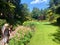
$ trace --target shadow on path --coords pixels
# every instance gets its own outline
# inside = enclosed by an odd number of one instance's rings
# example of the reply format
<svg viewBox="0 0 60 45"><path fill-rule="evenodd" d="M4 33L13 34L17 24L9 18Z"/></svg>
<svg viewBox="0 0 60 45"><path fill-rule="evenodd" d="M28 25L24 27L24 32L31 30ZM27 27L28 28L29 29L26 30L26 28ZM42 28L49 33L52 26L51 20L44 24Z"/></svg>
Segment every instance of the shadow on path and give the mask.
<svg viewBox="0 0 60 45"><path fill-rule="evenodd" d="M59 24L55 22L56 23L44 24L45 25L51 25L59 27L58 28L55 33L54 33L50 36L53 36L52 40L57 43L60 44L60 24Z"/></svg>
<svg viewBox="0 0 60 45"><path fill-rule="evenodd" d="M55 33L51 35L55 37L51 40L55 41L55 42L60 44L60 27L58 28L56 33Z"/></svg>

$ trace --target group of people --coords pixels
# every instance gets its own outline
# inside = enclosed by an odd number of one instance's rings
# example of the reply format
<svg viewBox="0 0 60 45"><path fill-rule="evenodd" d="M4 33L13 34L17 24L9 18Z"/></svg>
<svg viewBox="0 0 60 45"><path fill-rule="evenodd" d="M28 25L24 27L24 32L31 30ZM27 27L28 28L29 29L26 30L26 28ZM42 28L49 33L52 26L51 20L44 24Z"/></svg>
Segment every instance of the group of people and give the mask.
<svg viewBox="0 0 60 45"><path fill-rule="evenodd" d="M1 30L2 32L2 39L3 45L4 45L9 42L9 38L11 31L12 33L12 28L13 26L8 24L7 22L6 24L4 24Z"/></svg>

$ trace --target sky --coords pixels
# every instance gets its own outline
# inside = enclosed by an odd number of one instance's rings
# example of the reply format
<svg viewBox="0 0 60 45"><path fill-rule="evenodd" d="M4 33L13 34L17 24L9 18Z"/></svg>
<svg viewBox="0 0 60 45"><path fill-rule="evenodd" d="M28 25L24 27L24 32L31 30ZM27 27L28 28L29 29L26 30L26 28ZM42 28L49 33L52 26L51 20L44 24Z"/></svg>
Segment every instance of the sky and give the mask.
<svg viewBox="0 0 60 45"><path fill-rule="evenodd" d="M49 5L49 0L21 0L22 5L24 3L28 4L28 8L29 8L31 12L34 6L35 7L41 9L47 9L49 7L48 3Z"/></svg>

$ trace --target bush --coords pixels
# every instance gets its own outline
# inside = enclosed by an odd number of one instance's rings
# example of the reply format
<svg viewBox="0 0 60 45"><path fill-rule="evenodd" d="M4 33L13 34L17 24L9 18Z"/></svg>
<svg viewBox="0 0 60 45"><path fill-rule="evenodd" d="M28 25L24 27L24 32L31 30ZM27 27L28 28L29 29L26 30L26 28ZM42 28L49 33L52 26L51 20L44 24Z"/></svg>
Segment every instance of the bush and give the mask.
<svg viewBox="0 0 60 45"><path fill-rule="evenodd" d="M60 24L60 17L58 18L57 19L57 23Z"/></svg>
<svg viewBox="0 0 60 45"><path fill-rule="evenodd" d="M27 21L23 23L23 25L29 27L33 27L34 25L34 27L38 24L40 24L38 22L28 21Z"/></svg>
<svg viewBox="0 0 60 45"><path fill-rule="evenodd" d="M33 33L34 31L35 33L35 29L36 25L40 24L37 22L31 21L27 21L23 23L23 25L31 28Z"/></svg>
<svg viewBox="0 0 60 45"><path fill-rule="evenodd" d="M18 31L15 36L16 37L14 37L9 41L9 45L28 45L29 41L30 43L31 36L32 38L34 31L33 33L32 29L26 29L29 27L24 27L24 30L23 28L19 30ZM23 23L24 26L28 26L31 27L37 25L35 24L39 24L36 22L28 21Z"/></svg>
<svg viewBox="0 0 60 45"><path fill-rule="evenodd" d="M27 45L29 43L32 36L32 32L29 31L26 35L26 32L24 36L22 32L22 31L17 32L21 35L18 36L16 33L16 36L12 38L9 42L9 45Z"/></svg>
<svg viewBox="0 0 60 45"><path fill-rule="evenodd" d="M5 22L6 24L6 20L0 19L0 27L4 25Z"/></svg>

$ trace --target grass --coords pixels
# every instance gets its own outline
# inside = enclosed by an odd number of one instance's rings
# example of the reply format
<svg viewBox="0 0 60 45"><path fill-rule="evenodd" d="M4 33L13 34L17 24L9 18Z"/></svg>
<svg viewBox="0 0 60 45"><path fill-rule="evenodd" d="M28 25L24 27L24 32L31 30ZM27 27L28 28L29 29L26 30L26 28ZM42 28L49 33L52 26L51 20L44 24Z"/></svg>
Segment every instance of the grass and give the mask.
<svg viewBox="0 0 60 45"><path fill-rule="evenodd" d="M38 26L37 24L36 27L36 31L33 37L32 37L30 42L29 45L60 45L60 44L57 43L53 41L54 36L53 38L52 34L55 33L58 27L52 25L48 25L51 23L47 22L39 22Z"/></svg>

